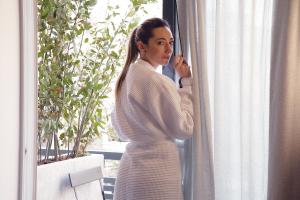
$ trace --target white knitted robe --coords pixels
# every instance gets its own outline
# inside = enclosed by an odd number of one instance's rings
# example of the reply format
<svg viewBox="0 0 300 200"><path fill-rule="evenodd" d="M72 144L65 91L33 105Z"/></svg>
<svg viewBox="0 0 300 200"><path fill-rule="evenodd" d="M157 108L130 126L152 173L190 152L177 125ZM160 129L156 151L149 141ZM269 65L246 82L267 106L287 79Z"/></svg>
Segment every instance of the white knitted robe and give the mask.
<svg viewBox="0 0 300 200"><path fill-rule="evenodd" d="M154 68L147 62L139 58L137 62L131 65L122 86L119 101L116 102L115 108L112 114L112 122L115 129L122 140L129 141L125 152L122 157L117 177L114 195L114 200L182 200L181 179L181 170L178 151L174 138L183 139L189 138L192 134L193 130L193 112L191 90L191 78L185 78L182 80L183 88L177 89L175 83L167 77L156 72Z"/></svg>

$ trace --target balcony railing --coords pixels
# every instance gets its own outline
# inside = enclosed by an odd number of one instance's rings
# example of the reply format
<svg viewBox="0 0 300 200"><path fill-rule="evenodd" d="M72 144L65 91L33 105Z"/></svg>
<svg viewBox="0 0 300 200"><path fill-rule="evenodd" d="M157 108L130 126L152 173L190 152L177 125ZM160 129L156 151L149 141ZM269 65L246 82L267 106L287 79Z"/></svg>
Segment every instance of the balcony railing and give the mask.
<svg viewBox="0 0 300 200"><path fill-rule="evenodd" d="M113 198L114 189L115 183L115 177L104 177L103 182L103 188L105 196L105 200L112 200ZM97 151L96 151L88 151L89 153L94 154L103 154L104 156L104 160L119 160L121 159L122 153L116 152Z"/></svg>

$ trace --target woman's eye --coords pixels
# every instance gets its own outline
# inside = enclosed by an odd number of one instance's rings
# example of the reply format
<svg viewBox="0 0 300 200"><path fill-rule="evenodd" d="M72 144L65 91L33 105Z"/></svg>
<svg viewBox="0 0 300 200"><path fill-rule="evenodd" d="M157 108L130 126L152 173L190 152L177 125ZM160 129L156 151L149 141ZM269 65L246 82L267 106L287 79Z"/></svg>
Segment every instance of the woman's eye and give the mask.
<svg viewBox="0 0 300 200"><path fill-rule="evenodd" d="M173 46L174 45L174 41L169 42L170 45Z"/></svg>
<svg viewBox="0 0 300 200"><path fill-rule="evenodd" d="M164 42L162 41L158 41L158 45L164 45Z"/></svg>

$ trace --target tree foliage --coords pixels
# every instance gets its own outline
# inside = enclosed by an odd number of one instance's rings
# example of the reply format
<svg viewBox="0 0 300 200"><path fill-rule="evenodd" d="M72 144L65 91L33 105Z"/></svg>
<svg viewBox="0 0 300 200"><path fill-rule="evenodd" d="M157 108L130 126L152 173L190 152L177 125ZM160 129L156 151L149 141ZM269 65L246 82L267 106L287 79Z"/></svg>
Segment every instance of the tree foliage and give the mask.
<svg viewBox="0 0 300 200"><path fill-rule="evenodd" d="M50 149L54 149L54 160L61 160L60 150L62 147L71 150L67 157L75 157L84 152L87 145L96 138L100 137L108 121L104 108L104 103L107 98L111 90L111 83L123 64L125 56L126 40L132 30L137 24L139 19L136 16L136 12L145 11L142 6L155 0L131 0L131 5L125 13L117 6L108 5L105 19L97 22L92 22L91 17L92 8L96 5L96 0L38 0L38 95L38 137L39 151L44 144L46 148L46 154L44 158L39 154L39 163L48 162Z"/></svg>

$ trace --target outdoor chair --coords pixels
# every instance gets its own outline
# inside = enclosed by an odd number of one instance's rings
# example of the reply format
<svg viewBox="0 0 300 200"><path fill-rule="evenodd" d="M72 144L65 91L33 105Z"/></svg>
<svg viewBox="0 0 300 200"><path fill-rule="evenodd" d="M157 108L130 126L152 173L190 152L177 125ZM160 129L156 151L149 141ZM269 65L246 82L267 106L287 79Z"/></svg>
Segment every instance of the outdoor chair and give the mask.
<svg viewBox="0 0 300 200"><path fill-rule="evenodd" d="M82 200L86 199L93 200L105 200L104 192L103 189L102 184L102 180L103 176L101 167L99 166L82 171L71 173L69 175L70 182L71 186L74 190L75 196L77 200ZM98 191L93 191L93 196L89 196L92 194L89 192L91 189L91 187L95 188L92 190L96 190ZM87 191L87 187L89 187L88 189Z"/></svg>

